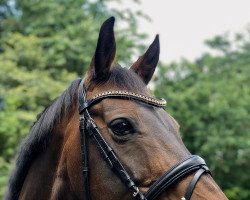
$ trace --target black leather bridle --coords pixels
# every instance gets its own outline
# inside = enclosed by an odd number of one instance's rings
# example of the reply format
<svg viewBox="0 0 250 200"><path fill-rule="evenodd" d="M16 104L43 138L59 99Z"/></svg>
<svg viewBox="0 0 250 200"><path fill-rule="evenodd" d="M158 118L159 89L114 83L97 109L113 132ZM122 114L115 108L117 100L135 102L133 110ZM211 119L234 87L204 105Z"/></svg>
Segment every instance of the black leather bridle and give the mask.
<svg viewBox="0 0 250 200"><path fill-rule="evenodd" d="M112 170L132 193L135 200L154 200L164 191L184 177L192 172L196 172L193 177L182 200L189 200L199 179L203 173L210 173L210 172L205 162L200 156L192 155L179 162L164 174L154 183L151 186L145 194L141 193L117 157L115 153L105 140L95 122L91 117L88 111L90 107L98 103L102 100L108 98L125 99L138 101L155 107L164 107L167 102L163 99L157 99L140 94L127 91L120 91L114 90L101 93L89 100L86 99L86 92L84 86L84 81L82 80L79 86L78 94L79 102L80 126L81 148L82 164L82 168L84 183L84 188L85 200L91 200L91 196L89 178L88 144L88 139L89 137L93 138L103 158Z"/></svg>

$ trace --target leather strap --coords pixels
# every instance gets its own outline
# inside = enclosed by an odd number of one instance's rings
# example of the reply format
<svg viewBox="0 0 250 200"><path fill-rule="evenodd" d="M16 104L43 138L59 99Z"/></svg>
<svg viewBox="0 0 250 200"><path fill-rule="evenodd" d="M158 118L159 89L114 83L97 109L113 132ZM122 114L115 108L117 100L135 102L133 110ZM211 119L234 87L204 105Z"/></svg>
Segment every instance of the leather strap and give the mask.
<svg viewBox="0 0 250 200"><path fill-rule="evenodd" d="M209 173L210 173L207 167L203 167L203 165L195 174L187 189L187 190L184 196L181 200L190 200L194 189L202 174L206 172Z"/></svg>
<svg viewBox="0 0 250 200"><path fill-rule="evenodd" d="M91 117L88 111L86 104L86 94L84 90L83 79L80 84L78 92L79 98L79 111L81 119L85 122L80 122L80 128L81 137L84 138L85 136L85 143L86 141L86 133L84 133L81 130L86 129L90 137L93 137L100 152L104 159L108 164L109 166L133 194L134 199L139 200L146 200L143 194L139 190L127 172L116 156L112 148L110 147L102 136L99 130L94 121ZM88 161L87 154L88 150L83 149L80 151L86 151L85 153L82 152L83 171L84 183L85 197L87 200L91 200L90 189L88 178L89 174L88 167ZM88 146L88 144L84 144L84 139L81 142L81 146L85 145Z"/></svg>
<svg viewBox="0 0 250 200"><path fill-rule="evenodd" d="M121 180L133 194L134 198L140 200L146 200L142 193L141 194L138 188L133 181L123 166L118 159L113 150L107 143L101 134L93 119L90 116L87 110L84 111L84 112L86 116L87 124L88 131L90 131L90 136L93 137L95 142L98 147L103 158L108 164L109 166L114 172Z"/></svg>
<svg viewBox="0 0 250 200"><path fill-rule="evenodd" d="M150 188L145 195L146 198L152 200L158 197L162 192L166 190L175 183L188 174L189 174L201 168L202 167L207 170L206 164L204 160L200 157L196 155L193 155L189 157L178 163L174 166L157 180Z"/></svg>
<svg viewBox="0 0 250 200"><path fill-rule="evenodd" d="M81 148L82 166L83 179L84 189L85 199L87 200L91 200L90 190L89 173L89 166L88 151L89 153L88 146L88 137L85 135L87 134L84 118L83 114L80 118L80 132Z"/></svg>
<svg viewBox="0 0 250 200"><path fill-rule="evenodd" d="M88 146L88 139L87 135L86 122L84 114L80 114L80 122L79 126L80 132L81 150L82 166L83 181L84 191L84 195L86 200L91 200L90 186L89 175L89 166L88 151L89 153ZM78 92L79 105L82 105L83 105L86 100L86 95L83 84L83 79L80 83L79 87ZM81 109L80 106L79 106L79 110Z"/></svg>
<svg viewBox="0 0 250 200"><path fill-rule="evenodd" d="M109 91L101 93L95 96L91 99L83 102L80 104L80 108L79 113L83 112L83 110L88 108L98 103L104 99L108 98L119 99L125 99L132 100L156 107L158 107L162 108L166 106L166 100L164 99L158 99L146 96L145 95L132 92L124 90L112 90L114 91Z"/></svg>

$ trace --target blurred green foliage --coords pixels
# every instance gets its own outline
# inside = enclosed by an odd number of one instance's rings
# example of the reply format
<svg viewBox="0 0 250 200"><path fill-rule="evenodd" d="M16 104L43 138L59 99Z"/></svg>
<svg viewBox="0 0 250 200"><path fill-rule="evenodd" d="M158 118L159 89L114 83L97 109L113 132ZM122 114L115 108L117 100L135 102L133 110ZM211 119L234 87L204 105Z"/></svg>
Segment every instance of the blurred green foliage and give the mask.
<svg viewBox="0 0 250 200"><path fill-rule="evenodd" d="M250 124L250 31L246 34L236 34L232 40L227 34L215 37L206 41L206 45L213 51L206 53L199 58L192 62L183 59L178 63L173 63L161 66L155 82L155 91L156 95L165 97L168 101L168 106L167 110L177 119L181 126L181 131L184 142L192 153L199 154L206 159L213 173L215 179L223 189L230 200L248 200L250 195Z"/></svg>
<svg viewBox="0 0 250 200"><path fill-rule="evenodd" d="M94 52L100 26L104 20L113 15L117 17L120 23L127 24L127 28L116 27L116 38L118 45L118 60L126 64L130 63L134 51L143 47L142 42L146 36L138 33L136 20L139 16L144 17L141 13L135 13L124 10L120 11L107 9L107 1L99 0L40 0L36 1L32 0L0 0L0 112L0 199L2 199L6 184L8 175L10 171L18 145L23 137L29 132L29 128L36 118L36 115L41 112L46 105L65 90L68 84L78 76L82 76L88 67Z"/></svg>

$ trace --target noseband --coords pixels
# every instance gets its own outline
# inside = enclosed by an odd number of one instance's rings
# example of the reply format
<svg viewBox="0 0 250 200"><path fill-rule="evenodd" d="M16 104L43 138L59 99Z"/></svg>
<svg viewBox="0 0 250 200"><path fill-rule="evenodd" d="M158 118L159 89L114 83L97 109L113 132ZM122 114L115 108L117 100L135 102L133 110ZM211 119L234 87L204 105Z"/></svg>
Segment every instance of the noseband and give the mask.
<svg viewBox="0 0 250 200"><path fill-rule="evenodd" d="M181 180L180 179L193 172L196 172L186 191L185 196L180 199L183 200L189 200L199 179L203 173L210 173L210 172L205 162L200 156L192 155L181 161L174 166L160 177L149 189L145 194L141 193L117 157L115 153L105 140L95 122L91 117L88 111L90 107L98 103L102 100L108 98L134 100L145 104L160 108L165 107L166 103L165 99L157 99L140 94L127 91L108 91L97 95L88 101L86 98L86 92L84 88L83 79L79 86L78 94L79 102L80 126L81 147L82 165L83 178L84 182L85 200L91 200L91 196L89 178L88 142L88 138L92 136L103 158L112 170L132 193L135 200L154 200L164 191L174 184Z"/></svg>

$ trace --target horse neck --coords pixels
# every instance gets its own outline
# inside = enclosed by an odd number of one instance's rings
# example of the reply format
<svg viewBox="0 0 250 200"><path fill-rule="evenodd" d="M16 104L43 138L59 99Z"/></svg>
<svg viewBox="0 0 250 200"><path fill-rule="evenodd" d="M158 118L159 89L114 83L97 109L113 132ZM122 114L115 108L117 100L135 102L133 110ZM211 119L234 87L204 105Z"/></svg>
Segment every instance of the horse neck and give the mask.
<svg viewBox="0 0 250 200"><path fill-rule="evenodd" d="M83 199L82 194L82 182L83 182L81 174L81 160L80 151L81 147L80 145L79 122L79 115L77 110L72 116L68 122L66 127L63 128L63 142L61 146L60 156L58 162L56 169L56 175L54 179L52 191L50 199Z"/></svg>
<svg viewBox="0 0 250 200"><path fill-rule="evenodd" d="M20 199L50 199L54 192L53 192L57 186L59 184L54 182L59 178L64 179L63 175L60 170L61 170L60 162L62 162L63 152L64 146L66 142L65 141L66 131L69 125L69 120L62 117L59 123L54 126L56 127L52 130L50 138L49 143L44 151L40 154L35 159L31 165L22 187L20 194ZM36 184L29 184L34 183Z"/></svg>

